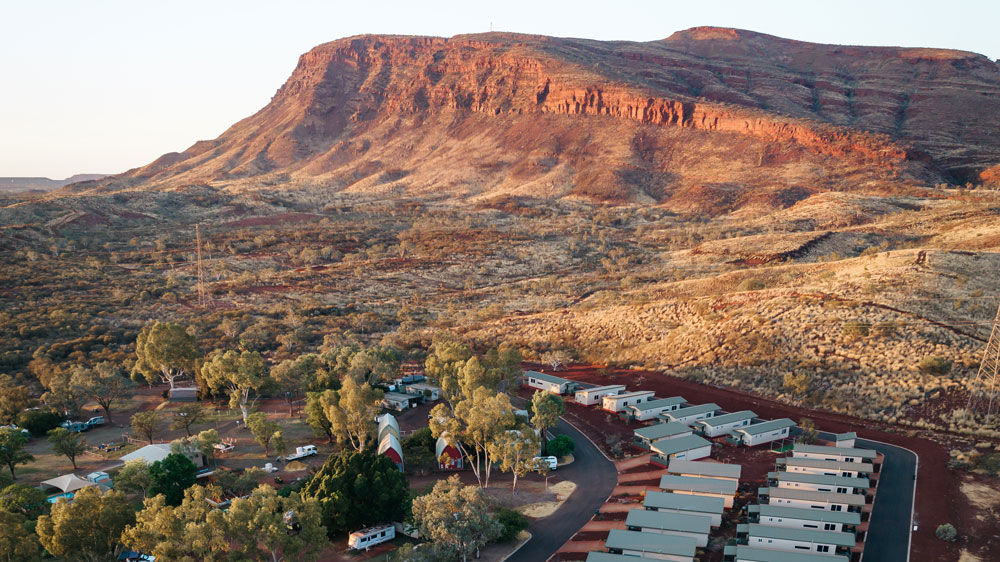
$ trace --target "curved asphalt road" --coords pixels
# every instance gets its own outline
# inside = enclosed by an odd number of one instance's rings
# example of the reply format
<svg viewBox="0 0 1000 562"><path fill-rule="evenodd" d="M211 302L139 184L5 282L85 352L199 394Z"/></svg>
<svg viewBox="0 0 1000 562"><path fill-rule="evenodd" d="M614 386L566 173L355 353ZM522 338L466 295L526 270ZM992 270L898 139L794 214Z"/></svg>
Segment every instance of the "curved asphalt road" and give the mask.
<svg viewBox="0 0 1000 562"><path fill-rule="evenodd" d="M910 541L915 481L917 466L917 455L911 451L881 442L857 439L856 447L873 449L883 454L884 459L865 545L863 561L882 562L907 562L909 558ZM832 434L821 433L822 438L832 438Z"/></svg>
<svg viewBox="0 0 1000 562"><path fill-rule="evenodd" d="M527 529L533 537L507 560L514 562L538 562L547 560L587 522L606 500L617 484L617 470L586 437L560 418L557 426L551 432L556 435L565 433L575 441L574 463L557 470L560 476L577 484L577 488L554 514L536 521Z"/></svg>

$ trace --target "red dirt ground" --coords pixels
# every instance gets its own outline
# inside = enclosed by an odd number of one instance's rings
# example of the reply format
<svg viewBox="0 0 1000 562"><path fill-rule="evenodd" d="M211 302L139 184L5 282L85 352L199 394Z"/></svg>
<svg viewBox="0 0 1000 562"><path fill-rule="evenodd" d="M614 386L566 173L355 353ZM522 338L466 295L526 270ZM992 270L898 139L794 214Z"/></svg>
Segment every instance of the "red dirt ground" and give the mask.
<svg viewBox="0 0 1000 562"><path fill-rule="evenodd" d="M713 387L663 374L637 370L606 369L609 375L598 374L599 366L574 365L556 372L541 365L531 364L529 368L596 385L626 384L629 391L652 390L660 397L683 396L691 403L715 402L728 411L751 409L763 418L789 418L796 420L807 417L815 421L820 430L836 433L854 431L862 438L881 441L910 449L920 456L914 520L920 529L913 533L912 561L941 561L958 560L960 548L964 548L986 560L1000 560L993 537L996 532L989 518L978 520L976 510L962 493L960 487L963 477L980 482L983 478L947 468L946 463L949 459L948 447L917 435L915 430L818 410L811 410L788 405L745 391L734 389ZM604 412L567 402L567 418L581 429L587 436L607 450L605 438L609 431L622 437L623 441L631 441L631 431L642 425L634 422L627 424L614 416L610 421ZM942 523L952 523L960 530L961 540L955 544L942 541L934 537L934 529ZM752 477L765 468L767 453L761 453L760 466L751 462L746 475Z"/></svg>

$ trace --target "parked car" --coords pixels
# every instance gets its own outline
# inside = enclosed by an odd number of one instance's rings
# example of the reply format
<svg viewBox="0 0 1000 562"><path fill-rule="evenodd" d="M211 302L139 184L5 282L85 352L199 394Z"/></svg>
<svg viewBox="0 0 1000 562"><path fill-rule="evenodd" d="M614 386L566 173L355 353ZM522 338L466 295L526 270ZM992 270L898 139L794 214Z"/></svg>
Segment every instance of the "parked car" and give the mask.
<svg viewBox="0 0 1000 562"><path fill-rule="evenodd" d="M71 432L81 432L85 431L91 427L86 424L82 422L67 420L60 424L60 427L66 428Z"/></svg>
<svg viewBox="0 0 1000 562"><path fill-rule="evenodd" d="M88 427L87 428L106 424L104 416L96 416L91 418L85 423Z"/></svg>
<svg viewBox="0 0 1000 562"><path fill-rule="evenodd" d="M543 466L547 464L550 471L556 470L558 465L558 461L557 457L553 456L549 456L543 457L539 456L532 459Z"/></svg>
<svg viewBox="0 0 1000 562"><path fill-rule="evenodd" d="M315 445L297 446L295 453L290 454L285 457L285 461L290 461L318 454L318 451Z"/></svg>
<svg viewBox="0 0 1000 562"><path fill-rule="evenodd" d="M6 425L0 426L0 429L5 430L9 430L19 432L26 438L30 439L31 435L29 431L26 429L19 428L17 425L12 424L10 425Z"/></svg>

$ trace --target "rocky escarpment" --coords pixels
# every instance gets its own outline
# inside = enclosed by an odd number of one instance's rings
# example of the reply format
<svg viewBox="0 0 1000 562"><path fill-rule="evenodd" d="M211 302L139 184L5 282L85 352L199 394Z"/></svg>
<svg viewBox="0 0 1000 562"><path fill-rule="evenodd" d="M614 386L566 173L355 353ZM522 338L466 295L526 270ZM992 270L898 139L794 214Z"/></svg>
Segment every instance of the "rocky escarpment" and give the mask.
<svg viewBox="0 0 1000 562"><path fill-rule="evenodd" d="M461 132L495 139L515 127L549 128L554 138L587 119L590 143L600 136L606 146L635 145L638 128L652 127L709 133L718 150L733 143L730 134L748 137L750 145L737 147L759 160L801 160L806 169L826 168L810 177L861 174L868 180L967 181L1000 162L1000 141L991 133L1000 127L1000 80L996 64L976 54L928 49L840 47L797 42L739 30L700 27L648 43L604 42L506 34L488 34L447 38L372 36L347 38L321 45L301 56L297 68L264 109L231 127L216 140L199 142L185 152L167 155L104 185L173 184L232 180L280 172L286 180L306 177L333 178L334 185L349 186L366 176L349 162L366 158L372 171L385 172L388 160L405 164L409 186L421 183L420 164L410 153L423 137L441 136L438 148ZM490 173L537 168L540 161L545 173L564 164L563 177L545 176L547 184L573 183L590 174L583 141L571 159L562 149L536 155L529 146L513 150L508 141L494 141L499 154L480 154L479 162L494 160ZM665 193L672 183L685 184L676 163L634 150L592 149L591 159L610 158L616 172L610 183L652 184L639 186L644 193ZM745 166L697 178L698 182L761 183ZM602 199L599 190L587 189L587 196ZM530 137L544 137L547 131L535 130Z"/></svg>

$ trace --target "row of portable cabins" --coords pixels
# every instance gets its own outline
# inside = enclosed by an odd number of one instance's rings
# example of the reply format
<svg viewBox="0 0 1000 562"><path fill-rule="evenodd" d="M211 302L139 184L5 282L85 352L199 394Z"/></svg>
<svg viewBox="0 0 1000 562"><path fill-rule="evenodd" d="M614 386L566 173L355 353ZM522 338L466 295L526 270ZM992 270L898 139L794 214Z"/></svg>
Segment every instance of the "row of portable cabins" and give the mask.
<svg viewBox="0 0 1000 562"><path fill-rule="evenodd" d="M787 561L792 562L832 562L838 560L850 560L852 550L856 545L856 532L861 525L863 508L872 482L869 477L875 470L877 453L871 450L854 448L854 434L837 435L839 447L794 444L792 456L777 460L777 467L785 469L767 474L770 486L759 490L759 495L769 503L748 506L748 523L737 526L738 544L726 546L723 560L735 562Z"/></svg>
<svg viewBox="0 0 1000 562"><path fill-rule="evenodd" d="M644 509L633 509L628 512L625 523L626 530L611 530L605 545L609 552L591 552L586 560L593 562L624 562L638 557L663 560L692 562L697 548L706 548L711 528L720 526L723 510L732 504L741 471L740 465L680 460L670 461L666 476L689 483L670 487L664 492L649 491L644 498ZM699 491L703 488L726 489L720 493Z"/></svg>

